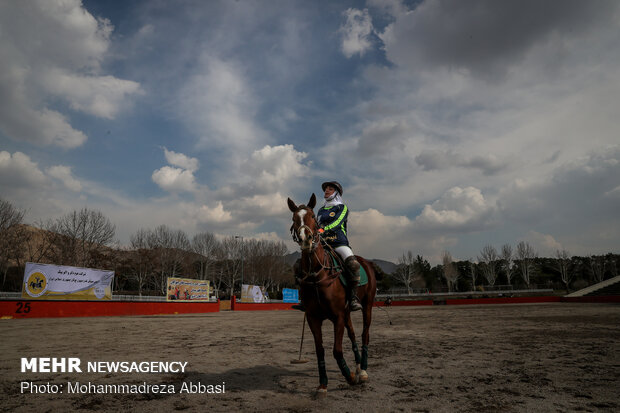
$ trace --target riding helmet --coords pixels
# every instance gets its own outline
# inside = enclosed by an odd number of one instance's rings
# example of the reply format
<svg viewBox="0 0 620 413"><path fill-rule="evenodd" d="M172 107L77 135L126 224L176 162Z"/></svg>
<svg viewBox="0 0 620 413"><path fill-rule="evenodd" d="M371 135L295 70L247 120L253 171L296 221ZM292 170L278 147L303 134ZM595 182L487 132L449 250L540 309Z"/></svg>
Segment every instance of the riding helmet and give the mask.
<svg viewBox="0 0 620 413"><path fill-rule="evenodd" d="M329 186L333 186L339 193L342 197L343 191L342 186L336 181L330 181L322 183L322 190L325 191L325 189L329 184Z"/></svg>

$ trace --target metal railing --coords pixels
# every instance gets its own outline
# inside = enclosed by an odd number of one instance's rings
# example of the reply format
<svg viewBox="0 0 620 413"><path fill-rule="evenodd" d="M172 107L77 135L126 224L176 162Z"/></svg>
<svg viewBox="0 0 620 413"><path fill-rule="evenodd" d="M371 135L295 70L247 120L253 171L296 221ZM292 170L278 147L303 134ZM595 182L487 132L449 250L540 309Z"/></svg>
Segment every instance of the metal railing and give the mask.
<svg viewBox="0 0 620 413"><path fill-rule="evenodd" d="M408 292L394 294L382 292L376 296L376 301L382 301L390 297L396 299L415 298L413 299L440 297L458 297L469 296L473 297L488 296L511 296L517 294L532 294L553 293L554 289L536 289L514 290L477 291L436 292L416 293L409 294Z"/></svg>
<svg viewBox="0 0 620 413"><path fill-rule="evenodd" d="M113 294L111 301L136 302L166 302L166 296L153 296L125 295L117 295ZM0 292L0 300L18 300L23 298L22 293L18 292ZM217 302L217 299L212 301L212 299L208 302Z"/></svg>

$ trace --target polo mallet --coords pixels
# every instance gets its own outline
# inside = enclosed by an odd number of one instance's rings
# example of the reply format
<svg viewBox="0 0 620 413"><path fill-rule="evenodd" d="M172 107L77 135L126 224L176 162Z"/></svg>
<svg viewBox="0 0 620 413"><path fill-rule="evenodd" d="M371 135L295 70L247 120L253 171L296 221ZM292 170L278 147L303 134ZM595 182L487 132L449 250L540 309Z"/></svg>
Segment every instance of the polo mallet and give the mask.
<svg viewBox="0 0 620 413"><path fill-rule="evenodd" d="M376 307L384 311L385 311L386 315L387 314L389 322L390 325L394 325L393 324L389 315L389 312L384 308L380 306L378 306Z"/></svg>
<svg viewBox="0 0 620 413"><path fill-rule="evenodd" d="M304 312L304 317L302 329L301 344L300 342L299 358L297 359L293 359L289 362L292 364L300 364L307 363L309 360L301 358L303 344L305 328L306 320L306 315Z"/></svg>

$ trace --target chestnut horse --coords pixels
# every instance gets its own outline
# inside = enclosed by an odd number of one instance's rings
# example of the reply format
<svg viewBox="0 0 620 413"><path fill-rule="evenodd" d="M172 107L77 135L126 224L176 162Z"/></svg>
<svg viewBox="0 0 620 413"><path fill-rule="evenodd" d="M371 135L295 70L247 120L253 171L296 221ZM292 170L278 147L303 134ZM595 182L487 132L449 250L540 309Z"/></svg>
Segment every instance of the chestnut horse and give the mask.
<svg viewBox="0 0 620 413"><path fill-rule="evenodd" d="M373 265L361 257L355 256L368 275L368 284L357 287L357 294L363 307L363 327L361 356L356 340L347 299L346 289L340 281L339 276L344 266L336 268L327 251L329 247L320 237L318 224L313 211L316 204L316 198L313 193L307 205L296 205L289 197L288 205L293 215L293 223L291 230L294 239L301 246L301 272L303 276L300 282L300 296L304 305L308 323L314 338L319 372L319 386L316 394L320 396L326 394L328 381L326 370L322 337L322 322L328 318L334 325L334 342L333 353L341 372L349 384L368 381L367 367L369 338L369 331L372 315L372 309L376 292L376 279ZM342 344L345 327L351 341L357 367L355 373L350 371L343 356Z"/></svg>

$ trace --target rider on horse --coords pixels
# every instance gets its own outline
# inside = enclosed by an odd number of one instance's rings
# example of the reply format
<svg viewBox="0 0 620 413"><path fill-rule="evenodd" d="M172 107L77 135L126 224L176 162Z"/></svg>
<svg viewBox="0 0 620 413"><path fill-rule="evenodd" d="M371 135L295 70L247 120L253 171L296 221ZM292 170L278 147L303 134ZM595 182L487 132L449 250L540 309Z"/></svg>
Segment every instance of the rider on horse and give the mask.
<svg viewBox="0 0 620 413"><path fill-rule="evenodd" d="M324 193L325 204L319 210L317 214L317 218L322 239L337 252L344 262L346 269L345 273L349 289L350 303L350 310L355 311L363 309L356 292L360 279L360 265L352 251L349 245L346 231L347 229L348 207L343 203L342 198L343 190L341 185L335 181L329 181L322 184L322 189ZM296 278L302 279L301 269L301 265L296 262L295 269ZM292 307L305 311L303 303Z"/></svg>

